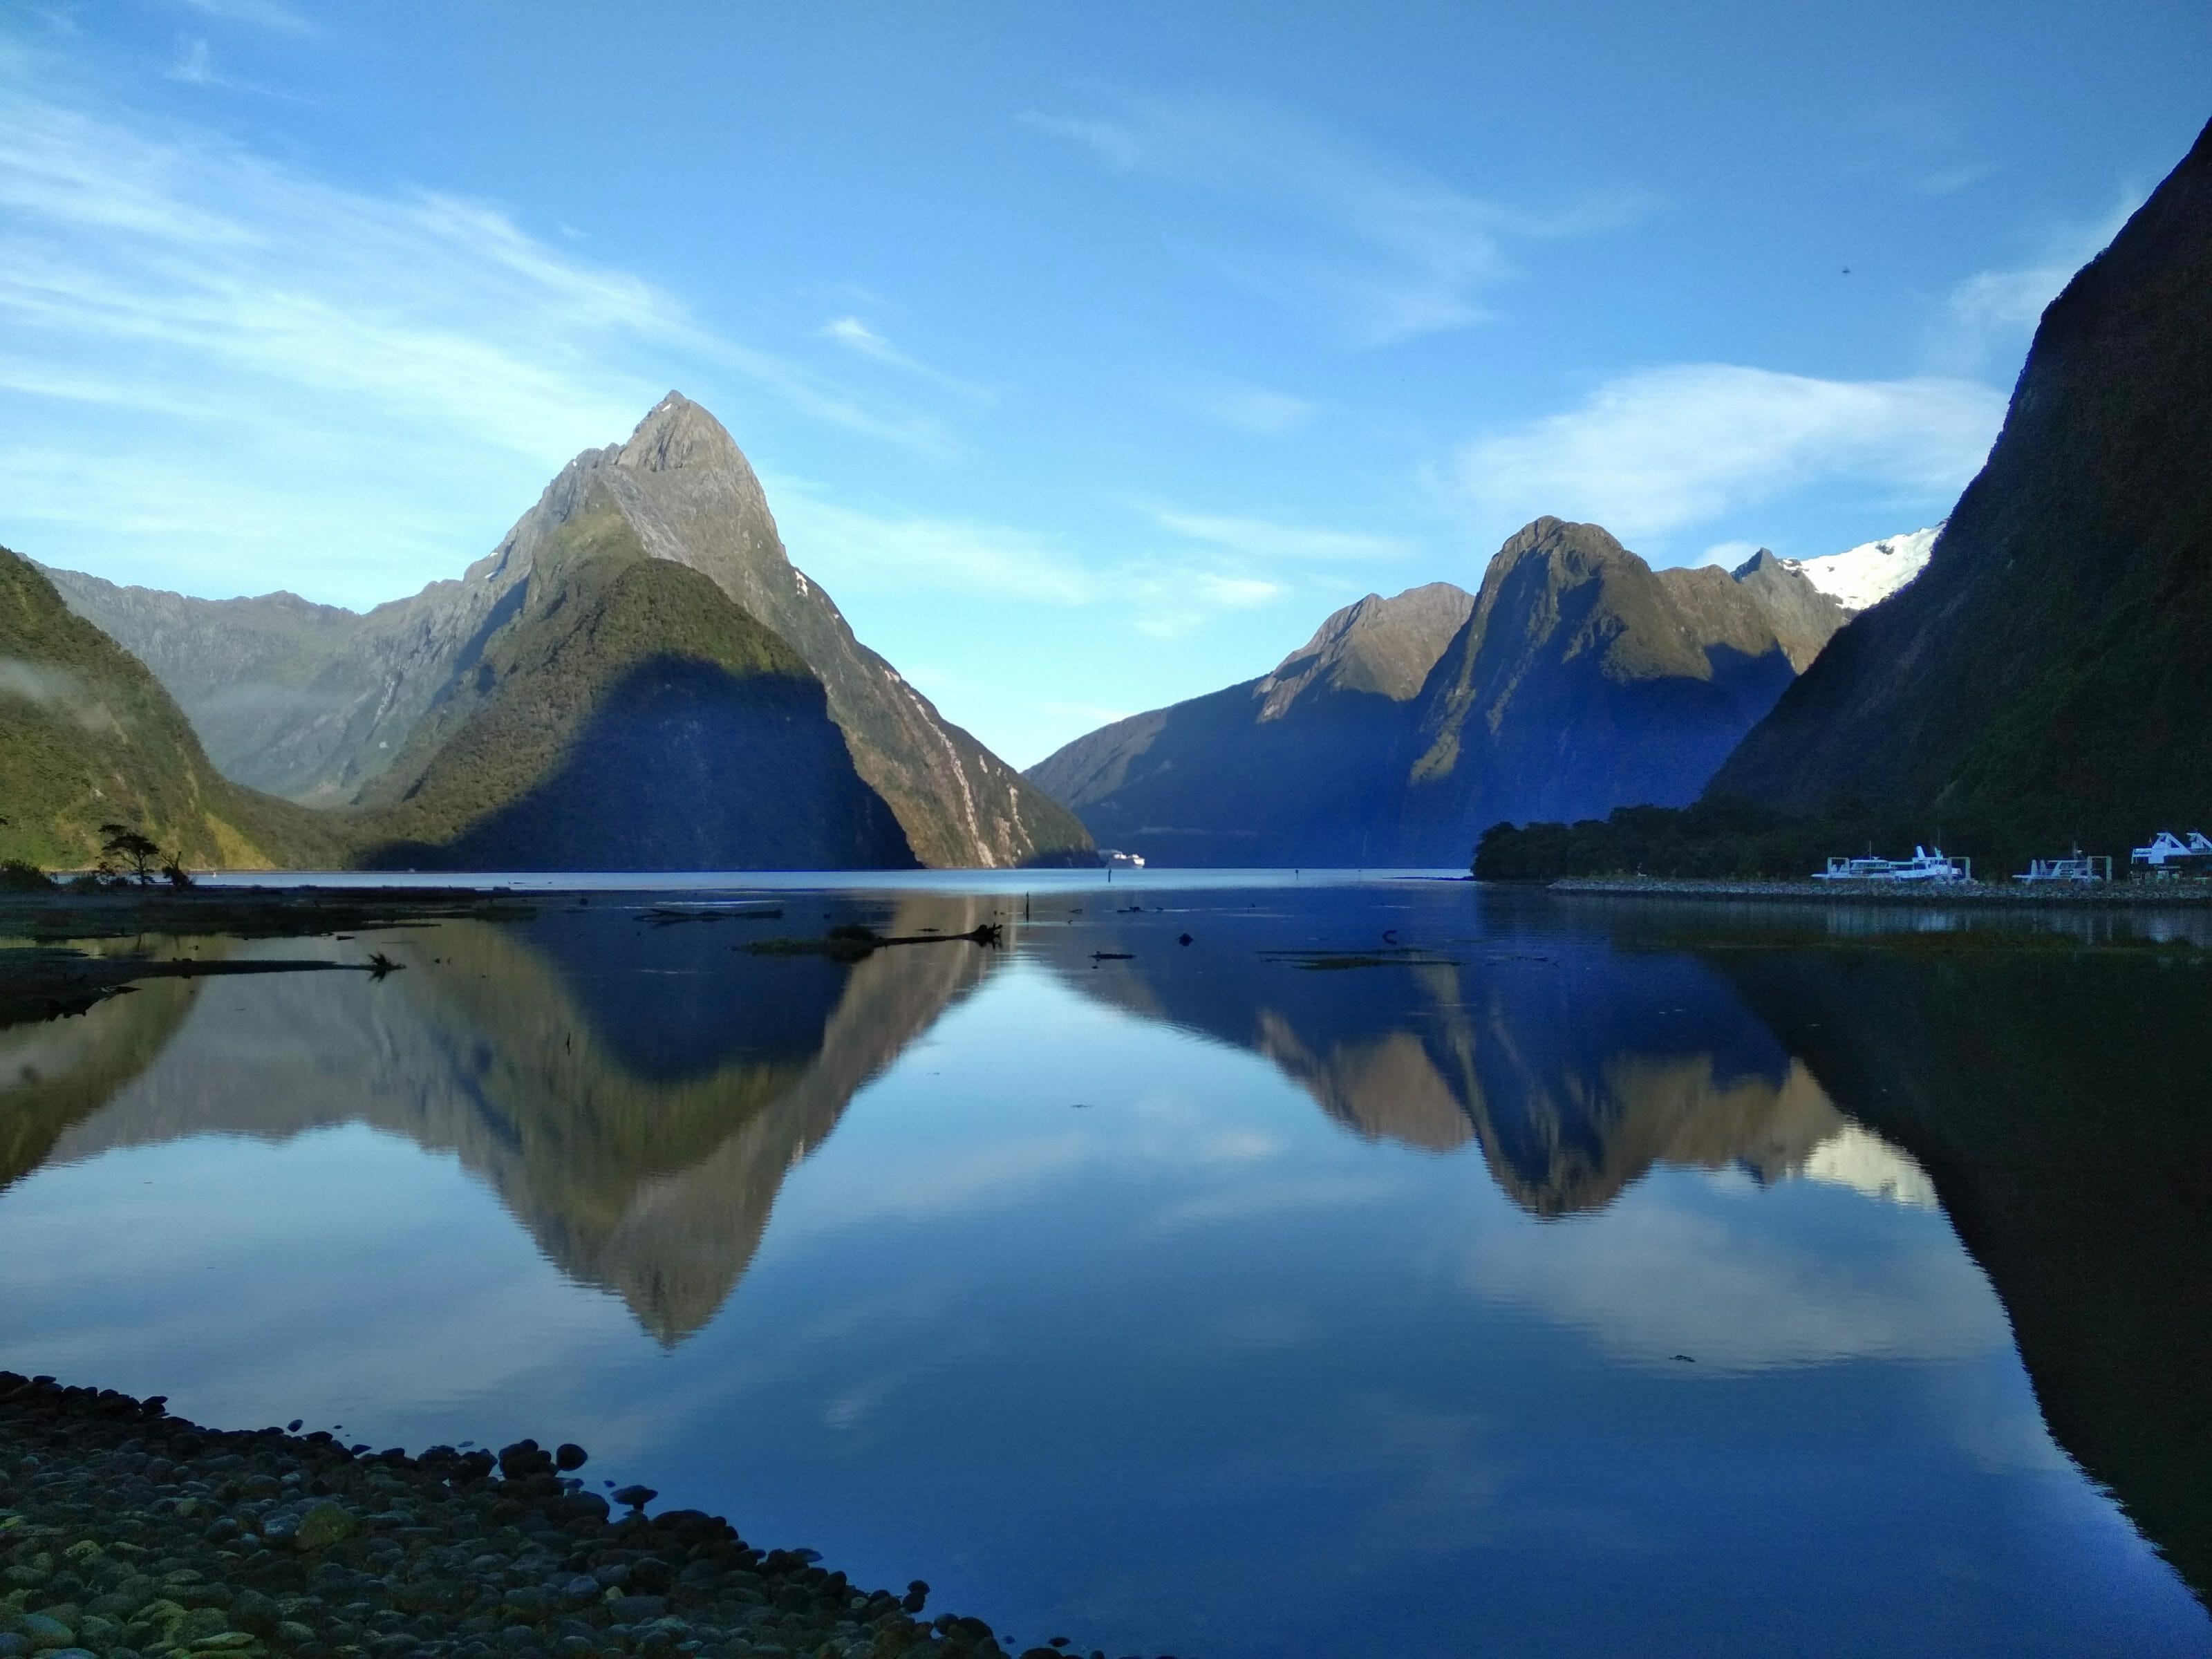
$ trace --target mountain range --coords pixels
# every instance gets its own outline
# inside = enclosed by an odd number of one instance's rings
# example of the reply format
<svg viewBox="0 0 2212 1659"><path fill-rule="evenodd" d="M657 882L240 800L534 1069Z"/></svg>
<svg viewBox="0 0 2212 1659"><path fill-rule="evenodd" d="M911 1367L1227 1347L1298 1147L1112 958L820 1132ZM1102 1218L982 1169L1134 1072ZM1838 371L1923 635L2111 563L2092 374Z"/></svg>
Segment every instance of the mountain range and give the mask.
<svg viewBox="0 0 2212 1659"><path fill-rule="evenodd" d="M1102 727L1017 775L858 641L830 597L788 561L757 476L711 414L671 392L623 442L577 455L493 551L461 576L361 616L282 594L215 602L124 586L9 557L1 571L0 785L12 806L0 851L54 863L87 859L106 821L137 823L194 862L568 867L1006 866L1089 860L1096 838L1179 865L1458 865L1493 823L1595 819L1620 806L1732 799L1791 815L1857 802L2005 850L2081 840L2106 848L2205 815L2212 758L2212 129L2045 313L1990 457L1943 525L1817 559L1656 571L1599 526L1540 518L1505 541L1474 591L1437 582L1340 610L1269 674Z"/></svg>
<svg viewBox="0 0 2212 1659"><path fill-rule="evenodd" d="M1764 551L1731 573L1711 567L1656 571L1600 527L1543 518L1501 547L1475 592L1438 582L1386 599L1373 595L1330 617L1308 643L1264 677L1118 722L1079 738L1030 769L1028 776L1074 809L1097 839L1170 865L1458 865L1483 829L1502 818L1598 815L1623 802L1692 800L1721 761L1846 620L1846 610L1802 571Z"/></svg>
<svg viewBox="0 0 2212 1659"><path fill-rule="evenodd" d="M142 660L174 698L228 781L307 805L342 808L322 833L356 862L471 867L819 867L1016 865L1089 859L1091 844L1078 820L939 713L884 659L859 642L830 596L789 562L757 477L725 428L707 410L672 392L622 444L585 452L564 467L492 553L463 575L362 615L281 594L216 601L115 585L74 572L46 573L70 608ZM289 847L264 848L264 861L291 862Z"/></svg>

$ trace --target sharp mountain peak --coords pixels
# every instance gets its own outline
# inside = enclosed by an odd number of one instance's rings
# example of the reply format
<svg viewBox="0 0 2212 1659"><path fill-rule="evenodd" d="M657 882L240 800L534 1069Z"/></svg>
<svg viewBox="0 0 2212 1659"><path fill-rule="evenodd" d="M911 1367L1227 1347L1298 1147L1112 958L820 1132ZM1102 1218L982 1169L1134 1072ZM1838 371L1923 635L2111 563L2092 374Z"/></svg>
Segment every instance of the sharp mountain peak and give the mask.
<svg viewBox="0 0 2212 1659"><path fill-rule="evenodd" d="M672 389L640 422L627 442L614 450L611 464L635 471L653 471L733 465L750 475L750 466L730 433L709 410Z"/></svg>

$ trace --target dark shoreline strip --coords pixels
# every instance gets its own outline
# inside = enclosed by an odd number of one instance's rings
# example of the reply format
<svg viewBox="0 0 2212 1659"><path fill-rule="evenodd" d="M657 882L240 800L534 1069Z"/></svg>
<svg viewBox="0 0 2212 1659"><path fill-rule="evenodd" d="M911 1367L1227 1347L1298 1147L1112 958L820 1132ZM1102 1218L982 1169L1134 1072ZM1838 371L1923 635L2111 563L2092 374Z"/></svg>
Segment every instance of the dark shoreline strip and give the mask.
<svg viewBox="0 0 2212 1659"><path fill-rule="evenodd" d="M1006 1659L990 1626L974 1618L920 1619L927 1588L918 1582L902 1596L858 1589L805 1552L755 1550L726 1521L691 1510L644 1515L653 1493L628 1488L639 1504L622 1517L562 1472L586 1461L578 1447L548 1452L526 1440L494 1455L435 1446L416 1456L343 1447L326 1434L213 1431L167 1415L164 1402L0 1371L0 1659L104 1654L107 1659L408 1659L430 1654L466 1659L572 1659L621 1655L893 1659L901 1655ZM1033 1648L1022 1659L1063 1659L1055 1649Z"/></svg>
<svg viewBox="0 0 2212 1659"><path fill-rule="evenodd" d="M2212 904L2212 884L2140 883L2084 884L2063 890L1978 883L1910 884L1734 880L1653 878L1562 878L1544 884L1542 890L1564 896L1781 901L1808 904L1903 905L1923 908L2007 907L2040 909L2122 909L2202 908ZM1488 884L1501 886L1522 886L1518 882Z"/></svg>

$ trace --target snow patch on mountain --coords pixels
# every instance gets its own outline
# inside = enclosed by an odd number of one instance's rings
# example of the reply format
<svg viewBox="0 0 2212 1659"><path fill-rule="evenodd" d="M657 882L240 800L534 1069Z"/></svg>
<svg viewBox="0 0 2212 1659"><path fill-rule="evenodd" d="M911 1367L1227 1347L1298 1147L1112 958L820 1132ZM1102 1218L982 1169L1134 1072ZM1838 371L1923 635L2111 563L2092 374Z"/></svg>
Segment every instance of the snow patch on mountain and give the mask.
<svg viewBox="0 0 2212 1659"><path fill-rule="evenodd" d="M1867 543L1834 555L1804 560L1782 560L1784 567L1798 572L1851 613L1864 611L1903 587L1920 574L1944 525Z"/></svg>

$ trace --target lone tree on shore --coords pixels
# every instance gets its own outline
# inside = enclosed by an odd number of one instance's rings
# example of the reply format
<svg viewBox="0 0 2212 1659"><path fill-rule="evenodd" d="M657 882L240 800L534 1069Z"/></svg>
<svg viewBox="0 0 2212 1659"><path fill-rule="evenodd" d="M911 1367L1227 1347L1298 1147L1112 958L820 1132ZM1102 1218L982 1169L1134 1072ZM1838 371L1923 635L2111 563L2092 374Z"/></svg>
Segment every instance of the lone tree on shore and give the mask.
<svg viewBox="0 0 2212 1659"><path fill-rule="evenodd" d="M179 854L164 851L155 841L127 825L111 823L99 826L104 838L100 867L103 873L144 886L153 886L157 878L165 878L173 886L180 888L191 885L191 876L182 869Z"/></svg>

